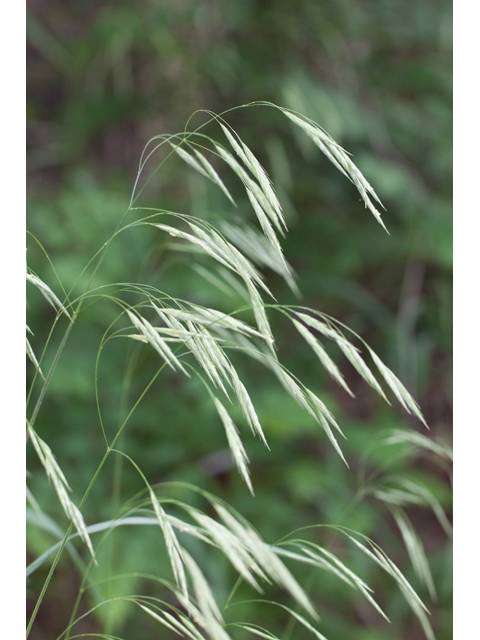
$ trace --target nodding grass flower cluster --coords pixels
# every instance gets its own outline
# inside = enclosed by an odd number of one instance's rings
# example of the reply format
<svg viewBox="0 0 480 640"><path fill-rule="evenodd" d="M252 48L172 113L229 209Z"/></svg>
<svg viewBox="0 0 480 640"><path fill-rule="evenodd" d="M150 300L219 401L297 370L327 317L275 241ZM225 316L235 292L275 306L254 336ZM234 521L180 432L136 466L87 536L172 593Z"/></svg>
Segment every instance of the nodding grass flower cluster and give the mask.
<svg viewBox="0 0 480 640"><path fill-rule="evenodd" d="M102 296L120 307L118 317L106 330L99 353L107 339L114 337L143 342L158 354L161 372L167 367L188 377L199 376L217 411L235 466L250 492L254 493L242 424L236 426L228 410L236 402L252 432L268 447L266 437L248 390L228 355L234 350L254 359L273 372L287 393L318 423L342 460L347 463L337 437L345 437L331 412L317 395L281 365L268 313L282 313L304 339L333 380L353 396L339 368L321 342L332 341L363 379L388 403L380 378L405 410L425 422L417 404L398 379L363 340L332 317L300 305L278 305L258 268L271 267L298 294L293 271L284 257L280 239L287 230L281 206L268 175L251 150L221 116L206 112L210 120L192 132L153 137L143 153L130 204L111 239L99 250L94 275L116 234L142 226L175 239L174 248L186 247L213 260L211 270L194 261L193 268L225 291L242 295L244 307L227 312L175 298L150 285L119 283L92 289L93 275L83 295L71 302L67 294L63 304L48 286L29 269L26 279L40 291L57 312L56 324L63 313L70 322L47 376L27 340L27 352L36 370L34 381L40 385L37 403L28 423L27 433L71 523L62 540L30 565L29 574L55 553L53 564L29 626L29 632L56 564L71 538L80 536L95 559L90 533L108 531L124 525L158 525L163 533L174 582L159 578L159 584L176 596L178 607L152 597L128 596L141 610L178 635L194 639L229 640L236 626L248 631L254 636L276 638L272 633L249 623L226 623L207 579L178 534L191 536L220 550L245 582L261 594L265 583L274 583L286 590L317 625L320 620L308 595L284 563L285 558L333 573L351 589L359 592L388 620L368 585L329 550L306 540L288 539L272 547L264 541L245 520L219 499L195 487L216 513L216 519L182 501L175 501L175 508L183 510L187 519L178 518L167 511L173 501L162 496L165 486L152 487L137 464L115 446L128 418L109 442L104 429L106 453L78 508L68 497L68 483L51 450L34 429L35 420L72 326L86 299ZM156 171L173 154L218 187L232 205L236 203L219 174L228 169L240 179L259 225L221 220L218 225L190 215L136 206L139 196ZM148 497L117 520L87 526L80 511L104 463L112 452L128 459L144 480ZM372 488L372 496L388 505L397 522L417 575L434 596L434 587L423 546L403 508L409 504L426 504L434 511L445 528L448 522L440 506L426 489L399 479ZM276 108L305 132L328 158L356 187L370 212L384 226L371 198L380 200L344 150L317 124L294 112L266 103L255 103ZM331 527L394 579L420 621L428 638L434 638L425 606L399 569L374 542L345 528ZM390 435L384 446L401 441L444 457L446 449L424 436L400 432ZM148 161L161 149L168 153L139 189ZM279 604L317 638L325 638L303 615ZM219 124L223 143L202 132L206 124ZM69 639L77 619L78 600L64 637ZM235 316L248 309L253 312L255 326ZM125 223L126 215L145 211L146 217ZM139 301L132 305L119 292L134 293ZM374 373L363 356L369 356L378 373ZM100 598L91 611L109 603ZM91 564L83 574L87 582Z"/></svg>

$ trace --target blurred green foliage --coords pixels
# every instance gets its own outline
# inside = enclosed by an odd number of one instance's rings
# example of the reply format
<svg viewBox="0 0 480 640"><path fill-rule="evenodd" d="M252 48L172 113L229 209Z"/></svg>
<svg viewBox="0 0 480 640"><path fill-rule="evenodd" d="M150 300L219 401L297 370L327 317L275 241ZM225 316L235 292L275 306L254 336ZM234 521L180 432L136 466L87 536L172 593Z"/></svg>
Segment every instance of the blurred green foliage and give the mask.
<svg viewBox="0 0 480 640"><path fill-rule="evenodd" d="M450 439L451 405L451 5L443 0L287 1L151 0L114 2L31 0L28 5L28 227L46 249L66 290L73 286L86 263L108 238L127 207L141 152L151 135L182 130L193 111L202 107L217 112L255 100L268 100L299 111L318 122L349 151L386 206L388 237L358 201L358 194L308 140L270 109L234 111L228 119L268 170L283 204L290 231L284 244L306 304L335 316L366 338L417 397L435 439ZM214 409L198 383L170 375L159 381L136 412L120 446L139 463L151 483L177 479L197 484L228 500L272 543L292 530L316 523L342 523L377 539L416 584L393 519L377 500L351 502L359 486L357 470L368 446L384 429L409 424L406 417L378 402L346 362L340 367L358 397L353 402L319 371L307 346L273 315L281 360L324 398L349 438L344 448L351 467L348 471L310 422L263 371L241 360L236 363L246 380L273 451L246 437L256 495L250 498L234 469ZM102 335L115 310L97 303L84 312L69 340L36 424L66 470L77 503L92 476L104 449L94 397L94 358ZM329 639L412 640L423 635L392 583L352 556L351 560L374 587L394 624L389 627L360 600L346 598L341 584L328 575L312 575L310 591L322 618L322 631ZM160 280L165 291L222 309L225 295L192 270L188 254L175 256L160 239L139 230L118 237L95 283ZM155 370L154 355L142 350L130 371L124 345L108 342L100 361L100 404L106 428L113 431ZM227 211L228 201L174 158L156 176L145 193L146 200L164 208L204 215ZM408 511L424 542L438 590L438 603L428 603L439 640L451 638L450 545L433 517L421 508ZM103 552L112 564L103 563L95 577L138 571L169 573L160 534L147 530L117 532ZM131 467L109 461L84 510L88 524L114 516L121 505L144 487ZM79 579L67 557L60 566L32 639L54 638L66 625ZM450 505L447 476L427 461L408 459L400 469L427 484L448 511ZM110 629L126 637L152 638L156 627L121 603L109 613ZM285 612L249 604L240 614L290 638L306 638L298 628L289 629ZM51 310L29 289L29 320L36 352L41 353L53 319ZM61 523L65 520L32 453L30 485L37 500ZM232 585L232 572L220 556L205 558L204 569L225 601ZM28 238L28 264L53 288L59 286L40 246ZM46 533L29 526L29 558L34 558L53 542ZM111 595L154 588L132 579L113 582ZM273 292L282 303L296 301L277 276L267 273ZM38 593L44 570L31 577L30 594ZM96 631L102 616L87 621L82 631Z"/></svg>

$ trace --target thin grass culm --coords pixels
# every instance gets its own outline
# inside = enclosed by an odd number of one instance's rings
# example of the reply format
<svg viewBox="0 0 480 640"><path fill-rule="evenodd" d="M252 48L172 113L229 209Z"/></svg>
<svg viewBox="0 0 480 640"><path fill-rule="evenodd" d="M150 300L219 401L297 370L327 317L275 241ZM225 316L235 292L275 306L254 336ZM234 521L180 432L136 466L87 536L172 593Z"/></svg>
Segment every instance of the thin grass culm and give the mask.
<svg viewBox="0 0 480 640"><path fill-rule="evenodd" d="M354 396L342 369L346 361L383 402L395 402L425 430L426 424L419 406L403 384L363 339L334 318L299 304L281 304L262 272L267 266L299 297L295 274L282 249L288 222L269 175L229 121L233 109L219 115L204 110L193 114L204 122L190 131L193 115L182 133L154 136L144 149L128 207L113 233L94 255L69 291L27 268L27 284L42 294L38 304L49 303L53 317L52 328L43 345L33 340L37 328L29 321L27 348L32 373L27 405L27 445L38 458L33 480L29 476L27 521L42 533L43 548L27 567L27 578L39 586L26 633L31 634L60 563L72 560L78 573L78 593L59 640L81 637L87 619L100 637L123 637L121 622L112 622L112 612L120 607L145 623L158 625L160 637L224 640L249 637L278 638L260 619L242 620L252 601L268 620L272 608L279 608L294 636L335 640L322 626L322 604L304 579L306 570L337 580L345 598L364 599L379 620L391 620L381 597L348 562L357 555L365 563L393 582L429 640L435 638L428 609L413 580L433 599L437 594L425 550L406 509L413 504L431 510L449 536L449 519L431 491L413 480L383 473L370 478L365 472L357 498L378 501L396 525L412 568L404 573L378 542L338 522L318 523L314 529L285 534L281 540L267 540L235 508L187 478L173 474L164 482L148 477L134 451L124 449L124 439L138 413L151 402L150 412L155 412L154 394L169 393L179 384L201 389L216 429L220 430L231 459L226 467L239 478L248 499L254 501L256 485L250 453L253 438L267 450L275 447L275 432L262 422L252 383L239 363L252 362L266 376L271 376L312 425L318 425L315 437L328 446L348 474L349 458L342 445L348 437L317 389L310 389L282 363L282 350L277 347L273 326L279 321L312 352L312 358L345 395ZM71 334L80 329L85 312L105 304L106 313L96 361L92 363L101 453L86 487L69 487L69 465L63 465L61 452L42 432L42 413L57 367L68 352ZM181 297L162 287L162 277L133 282L105 282L101 270L118 238L137 233L147 235L153 249L163 247L158 262L180 255L198 277L220 290L225 304L218 309L197 296ZM204 216L152 207L151 187L168 162L180 164L219 193L221 213ZM312 141L318 149L356 188L366 208L383 228L380 199L347 153L316 123L298 113L263 101L238 108L270 108ZM110 425L103 412L102 365L115 347L127 352L125 387L147 357L155 363L154 373L142 377L133 397L126 392L118 423ZM119 535L126 547L136 545L137 532L156 529L164 544L157 547L164 560L151 559L151 573L131 571L131 578L114 575L104 550ZM116 508L111 518L92 522L87 508L90 494L108 486L110 463L134 476L141 489ZM379 448L400 446L421 451L447 465L451 457L446 447L423 434L398 430L379 442ZM34 479L43 472L62 508L45 510L35 498ZM221 576L235 576L232 585L217 579L203 556L215 554ZM145 593L113 591L116 578L145 587ZM164 429L169 416L161 415L157 419ZM162 447L160 427L156 446ZM240 217L247 208L251 217Z"/></svg>

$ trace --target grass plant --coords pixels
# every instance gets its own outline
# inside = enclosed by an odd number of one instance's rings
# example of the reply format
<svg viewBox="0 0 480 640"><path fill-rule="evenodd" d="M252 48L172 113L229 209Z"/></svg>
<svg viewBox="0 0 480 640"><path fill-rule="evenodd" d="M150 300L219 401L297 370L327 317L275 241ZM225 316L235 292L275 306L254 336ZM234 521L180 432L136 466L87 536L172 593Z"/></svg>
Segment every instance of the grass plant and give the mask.
<svg viewBox="0 0 480 640"><path fill-rule="evenodd" d="M317 607L301 577L307 568L329 573L342 583L346 598L362 596L381 617L390 620L373 588L347 564L350 555L358 554L393 580L429 639L435 638L426 605L400 567L376 541L339 523L319 523L316 529L326 533L323 545L309 537L312 529L287 532L282 540L265 540L237 510L207 490L182 480L157 483L142 472L142 463L123 448L123 436L140 404L147 403L168 377L198 380L217 413L217 427L223 429L233 463L248 492L254 496L256 486L249 469L249 431L267 448L276 446L262 425L248 386L235 362L252 359L276 378L286 394L321 427L317 438L328 438L334 455L350 464L341 444L348 437L322 399L282 364L282 352L277 349L270 319L276 314L305 340L322 366L345 393L354 395L336 359L343 357L385 402L396 399L402 409L427 428L418 404L397 377L358 334L331 316L302 304L294 273L283 252L282 241L288 230L281 206L267 172L228 121L231 111L218 115L204 110L193 115L183 132L153 137L143 151L129 204L111 236L99 248L80 274L77 282L87 282L80 294L76 284L67 292L61 284L62 274L49 284L28 265L28 285L37 288L54 311L53 326L39 354L27 339L27 353L35 371L27 402L27 445L35 450L69 523L66 528L49 516L28 487L27 520L57 540L27 567L27 576L43 570L46 574L26 630L32 637L36 618L60 561L67 551L78 569L81 584L66 627L57 640L85 637L81 630L84 618L95 617L102 629L94 637L120 638L108 614L117 599L131 604L140 616L153 619L168 637L221 640L256 637L278 639L277 635L255 620L241 620L236 611L254 600L260 608L280 607L290 617L289 637L325 637ZM44 440L36 424L55 371L84 312L96 304L109 308L95 363L95 399L105 451L78 504L71 499L67 471L61 466L61 451ZM104 259L120 234L134 234L146 229L155 243L160 237L173 253L183 256L197 273L225 292L225 308L213 308L162 290L162 282L97 282ZM449 536L450 523L432 491L414 479L395 474L395 456L388 455L385 466L364 464L359 473L359 489L352 502L370 499L382 504L395 522L413 568L413 577L435 600L436 590L424 547L407 512L412 505L430 509ZM103 549L118 530L126 530L133 545L137 529L154 526L160 530L169 567L166 574L155 574L155 560L150 574L141 578L151 584L147 592L110 597L109 586L118 576L99 579L96 571L109 563ZM159 171L176 157L219 189L225 199L225 213L210 212L208 218L141 204ZM101 364L108 344L125 344L132 372L145 350L152 350L158 359L157 370L125 412L118 426L106 424L102 413ZM380 199L348 155L318 124L294 111L261 102L242 106L276 109L297 126L356 188L366 208L383 227ZM91 523L86 508L89 495L112 457L136 471L144 489L117 508L112 519ZM394 449L401 456L423 456L447 466L452 452L423 432L397 430L386 434L376 443L377 449ZM216 549L238 575L223 606L209 579L202 557L205 549ZM280 304L267 284L261 269L267 267L282 277L299 300L298 304ZM254 218L242 220L230 183L232 178L242 184ZM267 596L277 586L289 596L288 605ZM85 544L84 552L76 548L78 538ZM203 123L193 129L192 122L201 117ZM242 301L227 309L229 299ZM341 541L339 554L333 541Z"/></svg>

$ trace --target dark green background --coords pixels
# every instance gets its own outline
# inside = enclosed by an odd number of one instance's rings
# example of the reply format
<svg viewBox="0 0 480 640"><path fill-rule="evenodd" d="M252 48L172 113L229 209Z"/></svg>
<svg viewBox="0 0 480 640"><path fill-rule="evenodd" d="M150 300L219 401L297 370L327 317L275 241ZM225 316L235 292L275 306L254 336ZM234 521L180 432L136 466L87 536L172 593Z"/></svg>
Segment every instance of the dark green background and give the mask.
<svg viewBox="0 0 480 640"><path fill-rule="evenodd" d="M118 2L31 0L27 2L28 226L47 250L66 288L70 287L89 258L107 240L128 205L141 151L151 135L183 130L186 120L198 108L220 111L252 101L265 100L295 109L317 121L348 151L378 193L387 210L383 217L391 235L387 236L360 201L357 190L276 110L257 108L235 111L227 118L269 171L285 211L290 233L284 243L285 254L297 273L304 304L332 314L361 334L400 377L420 403L434 438L451 439L451 5L443 0L228 1L154 0ZM222 428L214 409L198 384L171 375L161 379L133 417L121 447L139 463L151 483L174 479L195 483L225 498L251 521L271 543L295 528L320 522L345 524L375 538L416 584L393 520L378 503L366 501L346 510L358 486L358 461L376 434L384 429L419 425L377 399L344 360L338 363L357 397L353 402L324 375L311 352L280 316L271 316L281 361L315 390L333 410L348 438L344 450L351 468L347 470L322 435L265 372L243 359L236 362L251 393L272 449L269 453L243 429L257 497L251 498L231 465ZM37 421L38 433L51 445L79 501L104 451L92 389L96 350L114 311L107 303L91 306L78 320ZM393 584L359 560L345 555L375 589L394 624L386 626L368 605L326 575L315 576L310 588L322 619L321 631L331 640L415 640L423 635ZM114 244L95 283L160 280L167 292L220 308L225 301L185 264L171 262L159 236L136 232ZM197 215L231 209L223 196L173 157L152 181L144 202ZM438 587L439 602L428 604L439 640L451 638L450 545L433 516L420 508L409 513L423 539ZM128 530L115 534L114 572L149 570L169 575L159 532ZM57 637L67 623L79 580L68 558L61 563L31 636L35 640ZM105 347L100 366L100 401L107 431L113 433L123 412L120 402L127 348L116 340ZM113 631L125 638L169 637L168 632L121 604L115 609ZM107 464L83 512L88 524L111 517L112 464ZM28 316L34 350L40 354L52 322L52 311L30 287ZM426 461L403 468L429 486L448 511L451 498L446 477ZM44 509L66 524L55 497L30 450L31 488ZM287 623L283 611L250 605L243 616L280 634ZM219 555L203 566L223 602L234 578ZM155 370L156 358L145 349L132 378L127 404L131 404ZM37 244L28 239L28 264L56 291L55 277ZM119 505L144 488L137 474L124 465ZM29 533L30 561L54 541L33 527ZM296 302L293 296L273 272L266 275L279 302ZM29 582L30 608L46 574L43 568ZM117 583L113 594L149 591L149 585ZM100 630L103 618L91 616L78 633ZM239 211L250 216L248 205L238 189ZM297 626L290 638L306 638ZM222 135L212 126L207 132L220 140ZM46 369L54 353L46 353ZM268 597L282 599L273 589Z"/></svg>

